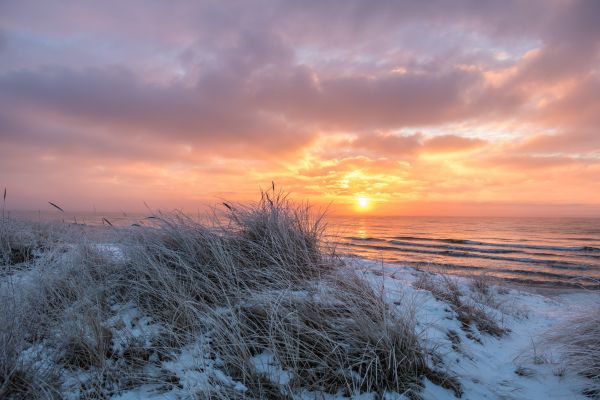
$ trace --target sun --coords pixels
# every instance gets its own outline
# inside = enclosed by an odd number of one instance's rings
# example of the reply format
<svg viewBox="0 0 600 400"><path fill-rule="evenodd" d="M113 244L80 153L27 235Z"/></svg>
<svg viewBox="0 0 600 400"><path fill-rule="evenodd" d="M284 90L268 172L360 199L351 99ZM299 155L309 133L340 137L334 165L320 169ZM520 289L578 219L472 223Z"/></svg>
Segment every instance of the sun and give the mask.
<svg viewBox="0 0 600 400"><path fill-rule="evenodd" d="M358 207L361 209L365 209L369 207L369 199L365 197L358 197L357 199Z"/></svg>

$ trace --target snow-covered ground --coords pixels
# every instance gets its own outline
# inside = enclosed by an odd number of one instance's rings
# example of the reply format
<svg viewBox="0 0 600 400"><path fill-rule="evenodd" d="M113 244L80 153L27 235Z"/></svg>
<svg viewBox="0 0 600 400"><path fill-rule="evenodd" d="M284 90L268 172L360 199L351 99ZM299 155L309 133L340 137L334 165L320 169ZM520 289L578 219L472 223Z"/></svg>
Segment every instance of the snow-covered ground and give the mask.
<svg viewBox="0 0 600 400"><path fill-rule="evenodd" d="M443 359L443 364L459 378L464 390L463 399L503 399L588 399L580 393L586 383L584 379L561 369L550 349L540 347L540 340L545 331L566 320L570 316L600 300L600 294L595 292L574 291L546 296L535 294L525 289L491 287L502 306L499 312L504 327L511 331L500 338L478 333L477 340L468 338L456 316L446 302L436 300L429 291L414 288L413 284L421 272L411 268L353 259L348 261L348 267L360 270L362 275L378 289L383 286L386 299L391 307L399 307L395 303L405 305L407 298L416 305L416 318L421 337L428 348L434 348ZM198 342L183 349L179 357L175 360L166 364L167 368L179 377L182 387L169 393L153 393L144 389L127 392L115 397L120 400L131 400L140 398L175 399L179 394L205 390L212 377L243 393L244 387L222 374L218 369L218 363L206 358L205 338L200 338ZM275 380L284 381L290 378L272 359L269 354L264 353L255 357L255 364ZM422 397L428 400L448 399L455 398L453 392L427 381ZM299 397L305 399L327 398L334 399L344 399L342 395L332 396L303 392ZM469 280L464 278L454 278L463 293L470 293ZM362 399L375 399L375 395L365 394ZM449 339L448 332L455 332L454 340ZM407 398L390 394L387 398Z"/></svg>
<svg viewBox="0 0 600 400"><path fill-rule="evenodd" d="M588 399L580 393L585 384L585 380L562 369L551 349L543 347L542 335L554 326L567 321L569 317L600 301L600 293L585 291L557 292L550 296L536 294L526 288L490 287L500 304L499 316L504 327L510 330L508 334L499 338L482 334L478 335L479 342L468 338L447 302L436 300L430 292L413 288L413 284L421 272L395 265L384 265L360 260L355 266L363 267L365 277L375 285L384 285L387 298L391 305L399 297L411 297L418 306L416 319L424 340L435 347L444 360L444 364L459 377L464 390L463 399ZM439 386L428 384L423 394L424 399L444 399L453 398L453 394ZM463 293L471 292L468 278L454 278ZM461 341L452 348L453 343L448 337L448 331L454 331Z"/></svg>
<svg viewBox="0 0 600 400"><path fill-rule="evenodd" d="M483 301L469 278L452 277L466 301L475 303L495 318L507 333L500 336L490 335L471 327L467 330L457 317L457 312L448 302L438 299L428 290L416 288L415 282L429 273L402 266L378 263L356 258L346 259L346 268L357 271L380 292L390 307L405 307L409 304L414 305L418 334L423 345L439 358L432 361L459 380L463 390L462 399L586 399L581 392L586 383L584 379L562 368L552 347L542 340L544 333L590 305L600 302L600 293L585 291L553 292L543 295L527 289L489 284L488 289L493 301ZM243 397L247 387L223 372L219 359L211 355L208 333L177 351L177 355L163 361L157 359L157 354L148 355L151 362L144 372L149 376L156 375L169 376L170 385L149 383L138 385L135 389L111 394L112 400L206 398L208 393L218 393L220 389ZM114 317L104 323L112 332L112 352L122 354L129 344L137 341L143 347L164 328L131 304L112 304ZM267 351L252 358L255 368L273 381L283 384L290 380L290 373L282 369ZM66 399L76 399L81 397L93 371L64 371L63 388ZM453 392L426 380L422 397L429 400L455 398ZM24 270L2 278L2 285L6 285L9 278L12 287L29 284L36 271ZM312 399L343 399L342 395L330 395L301 391L293 394L293 398ZM103 249L118 261L123 257L117 247L102 244ZM22 357L30 357L32 352L44 350L33 345ZM385 397L391 399L409 398L399 394L387 393ZM361 394L360 399L376 399L376 394ZM440 277L432 274L431 279L436 280Z"/></svg>

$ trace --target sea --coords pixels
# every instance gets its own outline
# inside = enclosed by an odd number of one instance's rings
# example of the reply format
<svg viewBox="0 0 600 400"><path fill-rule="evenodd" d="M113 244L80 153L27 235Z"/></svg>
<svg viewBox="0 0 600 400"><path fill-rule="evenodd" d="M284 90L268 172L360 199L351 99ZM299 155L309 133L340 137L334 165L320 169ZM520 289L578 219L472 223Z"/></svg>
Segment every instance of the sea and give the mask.
<svg viewBox="0 0 600 400"><path fill-rule="evenodd" d="M491 278L498 278L518 284L595 289L600 289L600 218L497 218L457 217L338 217L331 220L340 253L349 254L386 263L408 265L420 269L460 275L475 276L485 275Z"/></svg>
<svg viewBox="0 0 600 400"><path fill-rule="evenodd" d="M328 216L327 221L327 240L334 245L338 254L345 257L359 257L378 262L410 266L423 270L470 276L484 276L508 281L517 284L593 289L600 289L600 218L518 218L440 217ZM145 215L126 213L84 213L12 212L16 216L37 220L59 219L69 223L112 226L126 226L135 223L144 224Z"/></svg>

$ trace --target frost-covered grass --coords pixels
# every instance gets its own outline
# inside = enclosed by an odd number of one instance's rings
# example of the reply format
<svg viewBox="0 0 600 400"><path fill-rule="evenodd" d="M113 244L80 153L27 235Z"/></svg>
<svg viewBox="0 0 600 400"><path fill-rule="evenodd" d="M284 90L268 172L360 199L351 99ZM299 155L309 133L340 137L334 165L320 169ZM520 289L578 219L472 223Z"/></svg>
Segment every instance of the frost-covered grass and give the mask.
<svg viewBox="0 0 600 400"><path fill-rule="evenodd" d="M546 334L543 344L547 346L560 348L559 356L563 369L575 372L590 379L583 393L591 398L600 399L600 301L578 312L572 316L564 323L557 326Z"/></svg>
<svg viewBox="0 0 600 400"><path fill-rule="evenodd" d="M211 312L208 318L216 328L213 336L215 349L223 361L225 370L248 387L256 390L263 397L265 390L272 396L290 395L302 389L335 394L341 391L349 396L367 392L376 393L392 392L410 394L416 398L422 384L422 378L427 377L460 394L460 384L451 376L433 368L427 361L427 349L420 343L415 327L413 303L406 302L400 307L390 308L381 295L366 281L353 273L338 274L323 279L316 287L308 287L305 291L266 293L257 295L225 312ZM268 357L268 367L261 361Z"/></svg>
<svg viewBox="0 0 600 400"><path fill-rule="evenodd" d="M463 294L456 281L448 276L440 275L421 274L414 284L415 288L427 290L432 293L435 298L448 303L457 314L457 319L462 323L462 329L472 336L472 325L476 326L479 332L499 337L508 333L508 329L502 326L500 316L497 315L499 310L497 303L488 286L481 279L475 279L471 282L470 287L476 296L467 297ZM493 313L488 310L495 309Z"/></svg>
<svg viewBox="0 0 600 400"><path fill-rule="evenodd" d="M8 271L10 267L16 265L32 260L36 254L45 249L52 248L60 238L64 237L69 229L61 224L40 223L9 218L5 217L0 219L0 276Z"/></svg>
<svg viewBox="0 0 600 400"><path fill-rule="evenodd" d="M4 219L0 224L1 261L0 296L0 398L19 399L179 399L331 399L354 398L368 399L511 398L549 398L548 393L574 398L587 389L593 395L598 353L588 352L586 358L574 358L575 351L561 351L564 361L593 368L553 373L558 364L515 362L518 355L529 352L537 334L554 326L547 317L563 305L545 298L498 287L483 279L451 278L401 267L340 258L324 238L323 216L304 204L294 204L282 193L267 192L254 205L224 204L224 214L204 225L179 213L153 215L144 227L110 228L104 232L75 225L47 224ZM583 324L569 326L585 339L589 331ZM580 381L576 373L586 374L588 378Z"/></svg>

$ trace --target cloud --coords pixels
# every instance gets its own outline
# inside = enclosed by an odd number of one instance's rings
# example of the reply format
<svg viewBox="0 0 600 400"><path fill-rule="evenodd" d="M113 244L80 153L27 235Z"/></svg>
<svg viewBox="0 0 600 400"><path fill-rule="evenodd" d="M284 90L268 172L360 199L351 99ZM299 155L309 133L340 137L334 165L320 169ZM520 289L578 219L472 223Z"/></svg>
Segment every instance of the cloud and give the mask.
<svg viewBox="0 0 600 400"><path fill-rule="evenodd" d="M30 205L46 191L59 187L76 198L84 192L109 200L103 193L113 192L122 201L136 195L158 197L163 204L190 203L233 191L243 197L264 182L276 178L299 192L343 202L362 192L372 193L382 202L417 201L527 201L545 192L548 201L600 202L593 172L598 172L600 109L600 31L598 2L582 0L549 0L486 2L473 0L372 2L367 0L290 2L271 0L227 4L211 1L179 1L176 5L146 1L43 4L26 0L0 4L0 142L0 183L19 187ZM565 193L555 195L552 189L561 186ZM19 182L36 183L27 188Z"/></svg>
<svg viewBox="0 0 600 400"><path fill-rule="evenodd" d="M438 152L443 153L458 152L472 149L484 146L487 142L486 140L479 138L467 138L449 134L444 135L440 135L427 140L423 144L425 151L430 152Z"/></svg>
<svg viewBox="0 0 600 400"><path fill-rule="evenodd" d="M414 154L421 146L422 134L418 132L413 134L399 135L382 133L378 133L374 135L362 135L349 143L352 148L360 153L367 152L371 152L377 155L386 156L404 156Z"/></svg>
<svg viewBox="0 0 600 400"><path fill-rule="evenodd" d="M420 154L439 153L447 153L460 152L479 148L487 144L487 141L479 138L469 138L451 134L446 134L434 136L426 136L421 132L417 132L410 134L398 134L381 132L377 132L372 134L362 134L356 137L348 139L344 139L337 143L338 153L340 148L344 147L347 151L338 154L363 154L370 155L374 157L386 157L397 160L406 159L412 159ZM329 153L331 157L335 153Z"/></svg>
<svg viewBox="0 0 600 400"><path fill-rule="evenodd" d="M596 129L587 131L565 132L554 134L541 134L528 137L518 148L518 150L537 154L560 154L587 153L592 154L600 152L600 139L598 131Z"/></svg>
<svg viewBox="0 0 600 400"><path fill-rule="evenodd" d="M23 118L31 118L35 115L47 115L50 120L58 120L69 126L70 131L80 130L79 140L83 141L95 135L89 131L102 129L124 141L133 136L172 141L195 146L208 145L218 147L225 151L229 148L236 148L239 144L269 151L286 151L302 145L311 139L309 134L268 111L258 110L250 104L242 89L227 79L202 82L193 88L177 84L163 86L141 83L131 71L121 68L95 69L80 71L63 68L51 68L37 71L22 70L0 76L0 104L7 109L27 110L21 113ZM66 134L47 132L42 135L39 130L36 136L45 135L48 142L60 141L60 136L70 136ZM7 127L2 127L2 137L10 134Z"/></svg>

